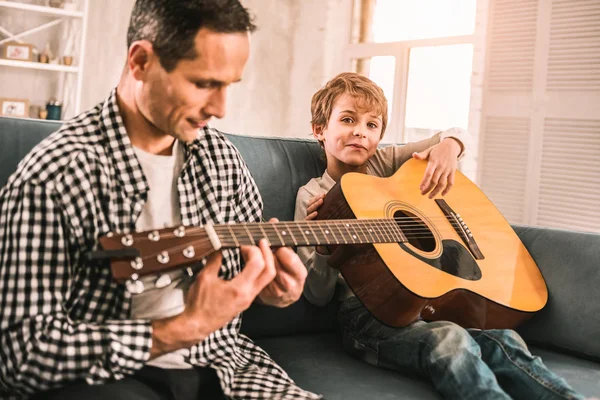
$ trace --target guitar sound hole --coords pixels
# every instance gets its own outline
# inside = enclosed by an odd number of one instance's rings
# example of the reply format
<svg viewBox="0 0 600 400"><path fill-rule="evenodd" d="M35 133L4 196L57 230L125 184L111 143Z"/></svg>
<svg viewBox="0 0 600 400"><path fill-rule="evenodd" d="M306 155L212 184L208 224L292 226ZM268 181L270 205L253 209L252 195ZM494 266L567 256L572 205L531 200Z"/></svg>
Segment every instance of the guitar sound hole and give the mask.
<svg viewBox="0 0 600 400"><path fill-rule="evenodd" d="M410 245L424 252L431 252L435 249L436 243L433 234L425 223L416 215L404 210L394 212L394 219L406 237Z"/></svg>

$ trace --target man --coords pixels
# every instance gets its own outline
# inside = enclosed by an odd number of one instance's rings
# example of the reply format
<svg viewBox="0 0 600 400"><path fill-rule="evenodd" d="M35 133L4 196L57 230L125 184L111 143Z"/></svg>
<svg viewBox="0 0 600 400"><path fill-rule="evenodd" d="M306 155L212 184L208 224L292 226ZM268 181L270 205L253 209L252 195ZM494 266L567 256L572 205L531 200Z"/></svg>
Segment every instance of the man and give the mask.
<svg viewBox="0 0 600 400"><path fill-rule="evenodd" d="M137 0L134 6L128 32L127 64L118 85L102 103L65 124L28 154L0 193L0 394L19 396L39 395L43 398L85 398L170 399L223 398L292 399L320 397L297 387L280 367L246 337L238 333L241 322L240 313L254 301L283 308L300 298L306 274L304 266L290 248L271 252L266 242L211 256L202 271L192 280L177 275L163 289L152 288L153 281L145 281L148 290L134 294L112 281L108 265L92 266L85 259L100 238L110 232L131 232L181 225L260 221L262 202L256 186L237 150L219 132L206 126L211 117L224 116L227 88L240 80L249 54L249 33L255 29L247 12L236 0Z"/></svg>

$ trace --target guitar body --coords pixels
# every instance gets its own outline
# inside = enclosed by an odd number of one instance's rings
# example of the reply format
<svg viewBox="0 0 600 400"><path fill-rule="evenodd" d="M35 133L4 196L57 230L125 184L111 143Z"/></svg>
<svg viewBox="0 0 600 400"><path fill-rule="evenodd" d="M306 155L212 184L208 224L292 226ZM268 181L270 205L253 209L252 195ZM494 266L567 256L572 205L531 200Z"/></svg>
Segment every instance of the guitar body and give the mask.
<svg viewBox="0 0 600 400"><path fill-rule="evenodd" d="M454 322L466 328L492 329L497 328L514 328L545 306L548 296L546 285L536 264L508 222L477 186L457 170L453 189L445 196L432 199L422 195L418 189L428 163L410 159L392 177L382 178L356 173L346 173L327 195L317 219L365 219L394 218L407 240L401 243L383 243L359 245L338 245L329 260L332 266L339 269L350 287L368 310L382 323L396 327L405 326L421 318L428 321L445 320Z"/></svg>

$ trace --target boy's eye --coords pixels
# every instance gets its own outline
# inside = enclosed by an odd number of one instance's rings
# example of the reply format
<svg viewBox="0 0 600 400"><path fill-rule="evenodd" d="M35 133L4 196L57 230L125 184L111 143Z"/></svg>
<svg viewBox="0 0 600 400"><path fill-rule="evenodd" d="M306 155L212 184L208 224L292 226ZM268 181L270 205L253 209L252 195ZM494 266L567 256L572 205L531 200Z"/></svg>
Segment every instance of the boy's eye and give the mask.
<svg viewBox="0 0 600 400"><path fill-rule="evenodd" d="M368 127L374 129L378 128L377 127L377 124L375 123L368 123Z"/></svg>
<svg viewBox="0 0 600 400"><path fill-rule="evenodd" d="M342 122L351 123L353 122L353 119L349 117L344 117L343 119L342 117Z"/></svg>

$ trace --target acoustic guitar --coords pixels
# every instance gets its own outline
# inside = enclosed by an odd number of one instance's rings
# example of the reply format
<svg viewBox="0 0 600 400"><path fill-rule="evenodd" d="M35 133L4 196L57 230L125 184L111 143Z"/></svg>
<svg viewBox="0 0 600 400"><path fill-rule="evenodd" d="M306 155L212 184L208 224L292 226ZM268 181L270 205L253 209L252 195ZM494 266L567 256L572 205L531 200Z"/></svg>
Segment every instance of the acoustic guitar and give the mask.
<svg viewBox="0 0 600 400"><path fill-rule="evenodd" d="M326 196L316 221L206 225L201 227L182 227L129 234L108 235L100 239L102 250L95 252L94 258L110 258L113 279L138 290L143 289L142 276L160 277L170 271L194 264L217 250L257 244L261 238L266 238L272 246L330 246L332 253L329 263L340 271L351 289L369 311L384 324L395 327L405 326L419 319L453 321L466 328L514 328L544 307L548 298L546 284L536 264L508 222L478 187L460 172L456 171L454 188L445 196L432 199L420 194L419 187L427 165L426 161L409 160L390 178L382 178L356 173L346 173Z"/></svg>

